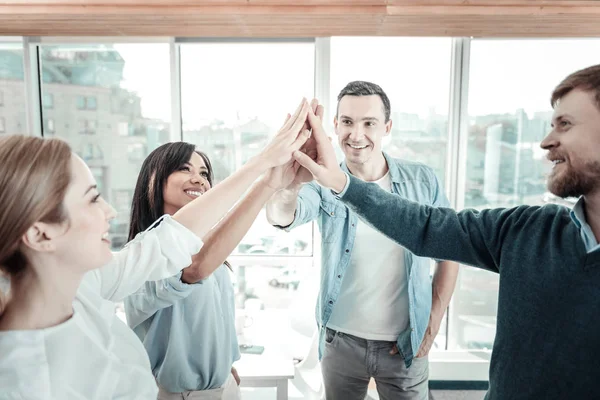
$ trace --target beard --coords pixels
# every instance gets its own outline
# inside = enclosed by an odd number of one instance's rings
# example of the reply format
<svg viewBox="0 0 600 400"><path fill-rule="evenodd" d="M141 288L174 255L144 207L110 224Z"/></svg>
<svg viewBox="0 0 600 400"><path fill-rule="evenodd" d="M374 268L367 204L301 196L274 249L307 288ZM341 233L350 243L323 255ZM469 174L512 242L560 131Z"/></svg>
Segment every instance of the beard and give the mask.
<svg viewBox="0 0 600 400"><path fill-rule="evenodd" d="M548 180L548 190L555 195L562 198L583 196L592 193L600 188L600 162L594 161L583 164L585 165L580 169L573 168L570 164L566 166L565 170L557 176L553 171Z"/></svg>

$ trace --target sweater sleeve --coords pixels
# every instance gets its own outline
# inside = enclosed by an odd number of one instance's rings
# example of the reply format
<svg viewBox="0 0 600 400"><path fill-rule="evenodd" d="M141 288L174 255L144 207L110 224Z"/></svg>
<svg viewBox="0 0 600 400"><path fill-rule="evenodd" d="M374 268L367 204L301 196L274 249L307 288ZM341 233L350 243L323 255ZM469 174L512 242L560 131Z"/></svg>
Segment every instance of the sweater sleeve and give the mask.
<svg viewBox="0 0 600 400"><path fill-rule="evenodd" d="M458 212L450 208L434 207L413 202L382 190L378 185L362 181L350 175L348 188L339 198L350 208L374 228L417 255L423 257L455 261L499 273L503 242L511 233L519 216L529 207L525 206L509 209L491 209L479 211L469 209Z"/></svg>

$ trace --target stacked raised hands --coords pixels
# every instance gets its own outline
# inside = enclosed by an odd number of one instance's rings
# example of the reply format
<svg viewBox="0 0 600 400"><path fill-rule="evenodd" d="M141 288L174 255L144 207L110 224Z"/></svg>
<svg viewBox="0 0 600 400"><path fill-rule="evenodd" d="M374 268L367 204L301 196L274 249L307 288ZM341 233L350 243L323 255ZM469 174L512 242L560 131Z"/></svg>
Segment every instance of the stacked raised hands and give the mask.
<svg viewBox="0 0 600 400"><path fill-rule="evenodd" d="M269 170L266 176L267 183L273 190L297 190L305 183L312 181L313 177L311 173L292 158L288 162L273 168ZM308 107L302 128L302 135L308 135L308 139L304 143L299 150L306 153L312 157L316 157L316 149L314 140L310 136L311 127L308 121L309 112L314 115L320 120L322 120L323 112L323 106L318 104L317 100L313 99ZM285 121L284 126L288 125L293 116L288 114Z"/></svg>
<svg viewBox="0 0 600 400"><path fill-rule="evenodd" d="M308 112L307 117L307 122L312 132L310 140L306 142L302 148L294 152L293 157L295 161L299 164L298 171L305 171L311 174L313 178L322 186L329 188L339 193L343 190L346 184L347 176L341 169L336 158L333 146L322 125L322 109L320 115L316 114L311 107ZM306 178L307 174L303 174L302 178Z"/></svg>
<svg viewBox="0 0 600 400"><path fill-rule="evenodd" d="M310 136L310 131L306 123L308 113L311 107L304 97L292 116L288 116L284 124L273 139L267 146L258 156L264 168L268 168L277 167L289 163L292 159L293 152L298 150L306 143Z"/></svg>

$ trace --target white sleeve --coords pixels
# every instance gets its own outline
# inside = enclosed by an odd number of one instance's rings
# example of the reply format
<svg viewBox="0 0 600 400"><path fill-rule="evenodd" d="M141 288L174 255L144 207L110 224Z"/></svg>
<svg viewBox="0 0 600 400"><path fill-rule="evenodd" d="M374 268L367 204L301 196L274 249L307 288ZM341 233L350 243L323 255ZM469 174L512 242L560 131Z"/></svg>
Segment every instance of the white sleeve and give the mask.
<svg viewBox="0 0 600 400"><path fill-rule="evenodd" d="M108 264L91 272L99 284L100 296L110 301L119 301L138 290L147 281L155 281L175 275L192 263L192 256L198 253L203 244L202 240L192 232L166 214L155 222L151 227L137 235L133 240L126 244L124 250L114 253L113 260Z"/></svg>

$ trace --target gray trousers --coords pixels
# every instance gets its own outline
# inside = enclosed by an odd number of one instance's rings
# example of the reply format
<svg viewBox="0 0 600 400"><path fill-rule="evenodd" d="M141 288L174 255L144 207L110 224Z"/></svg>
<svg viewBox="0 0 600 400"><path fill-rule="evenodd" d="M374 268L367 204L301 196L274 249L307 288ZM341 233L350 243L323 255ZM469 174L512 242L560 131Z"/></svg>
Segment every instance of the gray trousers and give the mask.
<svg viewBox="0 0 600 400"><path fill-rule="evenodd" d="M419 358L414 358L410 368L406 368L403 357L399 354L392 355L388 354L393 347L394 342L366 340L327 328L324 353L321 362L326 400L364 400L366 395L370 378L374 378L379 396L381 400L428 400L428 377L429 371L427 357Z"/></svg>

